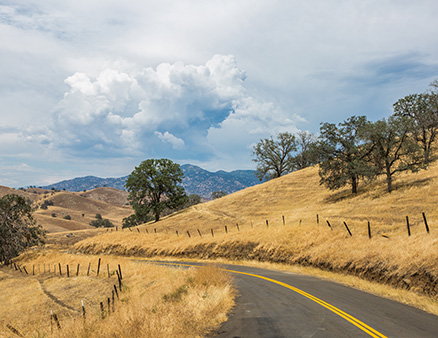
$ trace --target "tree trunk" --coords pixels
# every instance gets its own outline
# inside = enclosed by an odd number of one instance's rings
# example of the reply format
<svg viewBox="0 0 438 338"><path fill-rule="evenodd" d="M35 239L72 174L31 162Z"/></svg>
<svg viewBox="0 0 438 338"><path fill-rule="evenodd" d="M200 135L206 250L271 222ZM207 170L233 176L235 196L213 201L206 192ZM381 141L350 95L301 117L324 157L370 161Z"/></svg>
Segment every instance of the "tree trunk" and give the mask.
<svg viewBox="0 0 438 338"><path fill-rule="evenodd" d="M155 222L158 222L160 217L160 213L158 212L156 212L155 215Z"/></svg>
<svg viewBox="0 0 438 338"><path fill-rule="evenodd" d="M392 187L392 176L391 174L387 172L386 176L387 184L387 190L390 194L391 193L393 188Z"/></svg>
<svg viewBox="0 0 438 338"><path fill-rule="evenodd" d="M351 179L352 188L352 192L353 194L357 194L357 187L358 185L357 178L356 176L352 176Z"/></svg>

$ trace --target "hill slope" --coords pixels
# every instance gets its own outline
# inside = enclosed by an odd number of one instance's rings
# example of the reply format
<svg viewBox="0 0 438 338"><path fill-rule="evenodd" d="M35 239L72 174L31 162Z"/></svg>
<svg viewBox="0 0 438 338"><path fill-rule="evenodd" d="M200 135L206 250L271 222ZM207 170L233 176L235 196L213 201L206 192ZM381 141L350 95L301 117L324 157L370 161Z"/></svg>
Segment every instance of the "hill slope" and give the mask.
<svg viewBox="0 0 438 338"><path fill-rule="evenodd" d="M31 201L33 207L37 208L34 214L37 224L42 225L44 229L50 232L57 232L88 229L95 229L88 224L96 218L96 214L101 214L102 217L110 220L115 226L122 226L122 219L133 213L131 207L126 205L127 201L127 192L111 188L100 188L91 190L84 193L61 191L54 191L37 188L20 189L16 189L0 186L0 197L9 194L17 194L22 196ZM46 209L41 208L45 201L51 202ZM68 215L70 219L64 219Z"/></svg>
<svg viewBox="0 0 438 338"><path fill-rule="evenodd" d="M360 186L358 195L352 196L348 188L333 192L319 185L318 167L308 168L285 176L188 209L164 218L159 222L140 226L139 231L110 233L86 240L77 244L79 250L90 253L105 253L148 256L163 255L183 257L246 259L309 265L347 273L413 290L438 298L438 210L436 206L438 199L438 165L434 164L429 170L413 174L404 174L397 176L394 191L390 194L386 192L384 180ZM422 213L426 215L431 231L430 235L426 233ZM407 235L406 216L409 216L411 236ZM372 239L368 238L367 221L371 223ZM146 228L157 228L157 234L151 230L146 234ZM347 232L344 221L348 224L352 237Z"/></svg>

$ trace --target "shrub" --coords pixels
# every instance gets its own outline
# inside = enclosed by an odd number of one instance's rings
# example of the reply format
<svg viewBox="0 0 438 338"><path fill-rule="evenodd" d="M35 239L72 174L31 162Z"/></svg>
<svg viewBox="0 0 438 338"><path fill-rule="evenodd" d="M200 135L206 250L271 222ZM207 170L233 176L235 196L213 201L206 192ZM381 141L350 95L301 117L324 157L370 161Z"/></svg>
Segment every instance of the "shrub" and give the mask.
<svg viewBox="0 0 438 338"><path fill-rule="evenodd" d="M96 213L95 218L99 220L102 220L102 217L100 213Z"/></svg>
<svg viewBox="0 0 438 338"><path fill-rule="evenodd" d="M62 217L67 220L71 220L71 216L69 215L65 215L67 216Z"/></svg>
<svg viewBox="0 0 438 338"><path fill-rule="evenodd" d="M114 227L113 223L107 219L100 219L98 220L93 220L88 224L94 227Z"/></svg>

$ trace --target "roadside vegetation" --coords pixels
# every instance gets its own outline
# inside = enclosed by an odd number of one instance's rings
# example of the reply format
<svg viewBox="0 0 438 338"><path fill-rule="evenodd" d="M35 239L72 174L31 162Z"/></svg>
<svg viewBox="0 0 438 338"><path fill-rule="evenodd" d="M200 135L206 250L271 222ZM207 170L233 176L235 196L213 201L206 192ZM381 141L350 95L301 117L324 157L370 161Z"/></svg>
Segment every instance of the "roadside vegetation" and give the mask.
<svg viewBox="0 0 438 338"><path fill-rule="evenodd" d="M97 274L98 256L92 256L65 254L45 249L41 249L23 255L13 263L20 266L23 272L7 267L0 267L0 288L9 292L2 292L0 296L0 336L12 336L14 329L20 334L26 337L176 337L202 337L226 320L227 314L233 305L234 292L230 277L214 267L186 269L148 264L142 261L106 256L102 257L99 277ZM116 272L120 263L123 282L118 301L116 296L114 306L106 305L114 286L118 284ZM56 315L61 329L51 316L51 312ZM66 265L70 265L70 278L66 274ZM81 304L82 300L86 313L84 320ZM101 311L100 302L104 303L104 312ZM78 263L81 267L76 277ZM63 275L59 276L59 264ZM24 266L30 274L24 274ZM87 276L89 263L91 267Z"/></svg>

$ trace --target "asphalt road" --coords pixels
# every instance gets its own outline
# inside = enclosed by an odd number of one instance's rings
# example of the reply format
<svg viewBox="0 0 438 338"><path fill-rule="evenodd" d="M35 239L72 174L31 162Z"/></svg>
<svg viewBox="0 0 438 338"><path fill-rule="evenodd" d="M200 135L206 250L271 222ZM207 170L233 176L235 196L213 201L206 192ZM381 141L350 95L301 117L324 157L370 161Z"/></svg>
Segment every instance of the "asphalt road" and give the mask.
<svg viewBox="0 0 438 338"><path fill-rule="evenodd" d="M222 268L232 271L239 295L236 300L237 305L234 309L229 318L212 337L226 338L289 337L310 337L314 338L327 337L394 337L419 338L438 337L438 317L409 306L335 283L313 277L297 274L250 267L227 265L221 265ZM186 264L197 265L195 262Z"/></svg>

